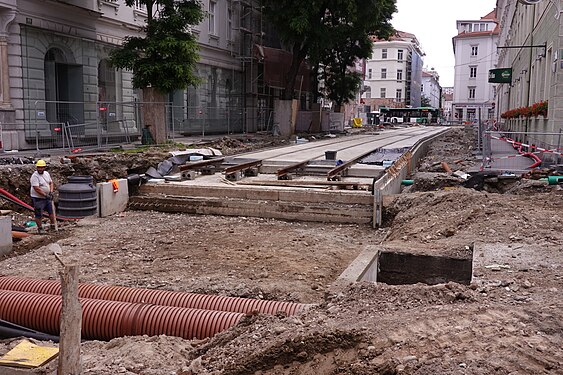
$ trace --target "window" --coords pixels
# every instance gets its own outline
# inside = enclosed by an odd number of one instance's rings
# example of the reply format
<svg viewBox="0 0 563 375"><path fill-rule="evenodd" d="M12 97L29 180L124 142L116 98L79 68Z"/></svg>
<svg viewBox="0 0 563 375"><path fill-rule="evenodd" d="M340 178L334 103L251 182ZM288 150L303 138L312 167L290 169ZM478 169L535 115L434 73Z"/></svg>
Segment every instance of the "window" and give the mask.
<svg viewBox="0 0 563 375"><path fill-rule="evenodd" d="M380 97L382 98L386 98L386 88L380 88Z"/></svg>
<svg viewBox="0 0 563 375"><path fill-rule="evenodd" d="M401 101L402 99L402 89L397 89L396 92L396 100Z"/></svg>
<svg viewBox="0 0 563 375"><path fill-rule="evenodd" d="M382 59L387 59L387 49L382 49Z"/></svg>
<svg viewBox="0 0 563 375"><path fill-rule="evenodd" d="M138 11L145 12L146 12L146 5L140 1L139 0L135 0L134 5L134 9Z"/></svg>
<svg viewBox="0 0 563 375"><path fill-rule="evenodd" d="M488 29L488 25L484 23L481 23L480 26L480 31L487 31Z"/></svg>
<svg viewBox="0 0 563 375"><path fill-rule="evenodd" d="M381 71L381 77L382 79L386 79L387 77L387 70L386 68L382 68Z"/></svg>
<svg viewBox="0 0 563 375"><path fill-rule="evenodd" d="M227 10L227 40L232 40L232 10L233 9L229 8Z"/></svg>
<svg viewBox="0 0 563 375"><path fill-rule="evenodd" d="M216 33L215 16L216 5L216 2L212 1L210 1L209 6L209 33L213 35L217 34Z"/></svg>
<svg viewBox="0 0 563 375"><path fill-rule="evenodd" d="M477 56L478 54L478 46L471 46L471 56Z"/></svg>
<svg viewBox="0 0 563 375"><path fill-rule="evenodd" d="M402 61L403 59L403 50L401 49L399 49L397 55L397 57L398 61Z"/></svg>
<svg viewBox="0 0 563 375"><path fill-rule="evenodd" d="M469 77L472 78L476 78L477 74L477 67L475 66L471 66L470 69L470 73Z"/></svg>
<svg viewBox="0 0 563 375"><path fill-rule="evenodd" d="M397 69L397 76L396 74L397 81L402 81L403 77L403 72L400 68L398 71Z"/></svg>
<svg viewBox="0 0 563 375"><path fill-rule="evenodd" d="M366 90L365 94L365 98L370 99L371 97L371 87L368 87Z"/></svg>
<svg viewBox="0 0 563 375"><path fill-rule="evenodd" d="M469 87L468 90L469 91L468 94L468 98L471 99L475 99L475 87Z"/></svg>
<svg viewBox="0 0 563 375"><path fill-rule="evenodd" d="M372 79L372 69L368 69L368 79Z"/></svg>

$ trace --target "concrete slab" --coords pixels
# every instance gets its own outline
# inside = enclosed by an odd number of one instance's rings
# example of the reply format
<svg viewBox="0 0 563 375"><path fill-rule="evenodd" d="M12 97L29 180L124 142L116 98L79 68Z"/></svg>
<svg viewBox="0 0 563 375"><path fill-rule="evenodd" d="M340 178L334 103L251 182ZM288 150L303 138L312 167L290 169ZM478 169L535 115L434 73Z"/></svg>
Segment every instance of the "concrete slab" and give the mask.
<svg viewBox="0 0 563 375"><path fill-rule="evenodd" d="M98 202L99 207L98 210L100 217L105 217L124 211L127 207L129 198L128 187L128 179L117 179L118 187L118 191L114 192L113 182L105 182L97 184Z"/></svg>

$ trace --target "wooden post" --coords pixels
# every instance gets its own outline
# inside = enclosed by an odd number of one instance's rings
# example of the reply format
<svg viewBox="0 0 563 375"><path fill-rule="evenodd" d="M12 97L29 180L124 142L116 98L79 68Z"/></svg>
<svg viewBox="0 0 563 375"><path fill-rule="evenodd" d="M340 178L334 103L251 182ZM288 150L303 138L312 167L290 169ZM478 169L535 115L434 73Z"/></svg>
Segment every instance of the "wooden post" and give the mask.
<svg viewBox="0 0 563 375"><path fill-rule="evenodd" d="M60 273L61 280L62 300L62 308L60 328L59 359L57 375L78 375L82 373L80 353L81 345L82 310L80 304L78 291L79 277L79 269L78 265L63 265L64 269Z"/></svg>

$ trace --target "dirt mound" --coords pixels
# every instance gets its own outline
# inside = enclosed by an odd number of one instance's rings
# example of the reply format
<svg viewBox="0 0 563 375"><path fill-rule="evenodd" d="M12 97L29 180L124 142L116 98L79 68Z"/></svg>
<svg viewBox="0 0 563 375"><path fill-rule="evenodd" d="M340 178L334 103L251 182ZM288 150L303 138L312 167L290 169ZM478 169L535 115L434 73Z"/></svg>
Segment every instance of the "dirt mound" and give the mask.
<svg viewBox="0 0 563 375"><path fill-rule="evenodd" d="M399 195L385 211L385 215L391 227L387 242L415 243L421 248L463 249L477 239L490 242L517 241L527 243L550 241L556 238L555 228L563 226L563 218L557 212L563 212L563 194L538 194L522 196L481 192L470 189L459 188L455 190Z"/></svg>
<svg viewBox="0 0 563 375"><path fill-rule="evenodd" d="M471 127L456 127L449 130L446 134L441 136L430 144L427 154L421 161L418 168L418 172L444 172L442 162L446 162L453 171L465 170L476 165L477 161L473 153L475 149L477 140L476 128Z"/></svg>

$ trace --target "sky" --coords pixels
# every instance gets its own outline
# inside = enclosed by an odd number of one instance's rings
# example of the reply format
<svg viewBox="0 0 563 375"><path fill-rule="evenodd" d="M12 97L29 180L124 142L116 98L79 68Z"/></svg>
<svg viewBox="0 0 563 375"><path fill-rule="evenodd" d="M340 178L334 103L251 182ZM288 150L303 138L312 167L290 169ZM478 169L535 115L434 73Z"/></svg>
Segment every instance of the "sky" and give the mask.
<svg viewBox="0 0 563 375"><path fill-rule="evenodd" d="M463 1L457 0L395 0L398 12L393 15L392 26L398 30L415 34L420 43L422 50L427 54L423 58L425 67L429 69L433 67L438 73L440 77L440 86L445 87L454 86L454 67L455 63L453 51L452 39L457 33L456 20L478 20L489 13L495 8L496 0L467 0Z"/></svg>

